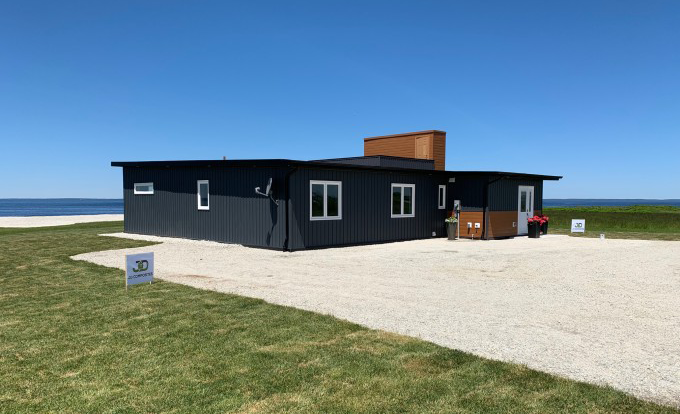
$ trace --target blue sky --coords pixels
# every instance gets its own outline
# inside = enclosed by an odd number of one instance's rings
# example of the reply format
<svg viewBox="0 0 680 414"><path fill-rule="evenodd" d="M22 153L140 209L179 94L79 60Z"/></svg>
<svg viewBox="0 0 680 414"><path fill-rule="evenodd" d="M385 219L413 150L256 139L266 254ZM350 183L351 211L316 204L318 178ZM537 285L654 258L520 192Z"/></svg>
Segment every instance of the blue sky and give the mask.
<svg viewBox="0 0 680 414"><path fill-rule="evenodd" d="M362 155L362 137L428 129L447 130L447 170L499 170L564 175L563 181L546 183L545 198L680 198L680 2L676 1L440 1L287 1L283 2L169 1L0 1L0 197L121 197L122 172L109 166L111 160L278 158L307 159Z"/></svg>

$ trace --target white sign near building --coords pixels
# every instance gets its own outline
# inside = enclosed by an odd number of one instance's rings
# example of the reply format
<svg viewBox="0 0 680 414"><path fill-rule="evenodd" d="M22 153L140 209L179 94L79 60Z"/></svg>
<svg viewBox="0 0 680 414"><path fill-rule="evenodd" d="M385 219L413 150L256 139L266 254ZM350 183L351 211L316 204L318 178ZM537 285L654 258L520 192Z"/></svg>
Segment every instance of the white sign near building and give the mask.
<svg viewBox="0 0 680 414"><path fill-rule="evenodd" d="M145 253L126 255L126 289L128 285L133 285L143 283L150 283L153 281L154 271L154 255L151 251L150 253Z"/></svg>
<svg viewBox="0 0 680 414"><path fill-rule="evenodd" d="M585 219L572 219L571 230L572 233L578 232L583 233L585 232Z"/></svg>

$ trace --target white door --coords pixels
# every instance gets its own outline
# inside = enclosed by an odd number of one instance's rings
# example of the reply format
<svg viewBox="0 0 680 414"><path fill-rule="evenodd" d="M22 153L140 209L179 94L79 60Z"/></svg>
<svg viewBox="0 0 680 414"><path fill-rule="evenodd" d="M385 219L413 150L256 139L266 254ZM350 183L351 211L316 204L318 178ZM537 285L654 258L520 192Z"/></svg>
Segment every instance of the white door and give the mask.
<svg viewBox="0 0 680 414"><path fill-rule="evenodd" d="M528 218L534 216L534 186L519 186L518 209L518 235L523 235L528 234Z"/></svg>

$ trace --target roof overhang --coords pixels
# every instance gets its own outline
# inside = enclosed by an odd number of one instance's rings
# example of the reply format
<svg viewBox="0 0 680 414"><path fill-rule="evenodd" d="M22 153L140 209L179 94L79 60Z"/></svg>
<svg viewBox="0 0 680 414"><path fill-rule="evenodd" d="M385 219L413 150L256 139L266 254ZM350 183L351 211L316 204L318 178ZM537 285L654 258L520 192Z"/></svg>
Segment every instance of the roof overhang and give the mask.
<svg viewBox="0 0 680 414"><path fill-rule="evenodd" d="M281 159L254 159L250 160L186 160L164 161L115 161L110 164L114 167L139 168L259 168L305 168L358 170L413 173L424 173L432 175L442 175L450 177L482 177L511 178L541 180L559 180L563 176L494 171L447 171L424 169L370 166L320 161L308 161Z"/></svg>

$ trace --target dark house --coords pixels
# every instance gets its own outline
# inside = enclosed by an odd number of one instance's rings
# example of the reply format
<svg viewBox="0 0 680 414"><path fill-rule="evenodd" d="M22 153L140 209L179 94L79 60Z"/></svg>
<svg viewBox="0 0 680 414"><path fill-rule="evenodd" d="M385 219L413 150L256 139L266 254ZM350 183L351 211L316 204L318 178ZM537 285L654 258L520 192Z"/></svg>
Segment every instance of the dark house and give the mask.
<svg viewBox="0 0 680 414"><path fill-rule="evenodd" d="M125 232L132 233L206 240L291 251L304 249L386 242L446 236L444 219L450 215L456 201L460 202L460 236L486 239L527 234L526 218L542 211L542 189L544 180L557 180L562 177L499 172L444 171L445 133L439 130L414 133L365 139L365 156L309 161L275 159L265 160L236 160L113 162L112 166L123 167Z"/></svg>

